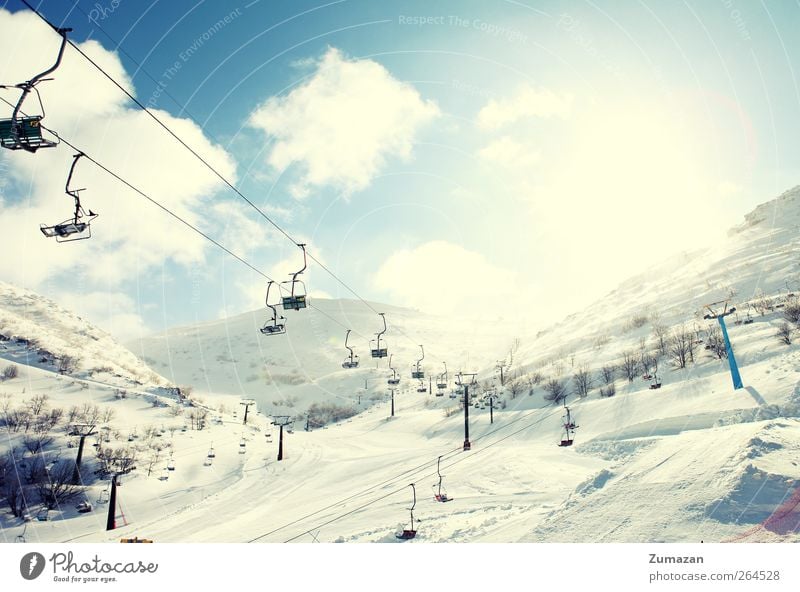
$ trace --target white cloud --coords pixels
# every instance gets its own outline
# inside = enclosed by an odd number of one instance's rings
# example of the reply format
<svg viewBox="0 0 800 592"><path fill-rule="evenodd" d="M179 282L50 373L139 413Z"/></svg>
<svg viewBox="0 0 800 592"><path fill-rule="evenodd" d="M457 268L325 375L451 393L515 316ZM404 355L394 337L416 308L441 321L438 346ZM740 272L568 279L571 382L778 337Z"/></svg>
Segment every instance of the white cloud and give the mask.
<svg viewBox="0 0 800 592"><path fill-rule="evenodd" d="M4 222L4 242L11 247L13 256L0 257L0 278L37 290L64 283L58 301L70 300L89 311L87 317L126 335L140 328L142 321L123 298L123 292L171 260L181 265L204 263L209 243L84 158L77 166L72 187L87 188L80 194L84 207L98 213L91 240L61 245L39 233L39 223L56 224L72 216L73 200L64 193L64 185L74 151L62 144L59 148L39 150L36 154L0 150L0 162L11 181L6 186L0 208L0 217ZM39 85L47 115L45 123L112 170L211 235L224 238L262 236L265 232L256 233L251 220L213 204L210 199L224 185L188 152L140 110L128 107L125 96L68 46L61 66L53 75L54 80ZM58 47L58 36L27 10L12 14L0 8L0 60L4 83L24 80L53 63ZM225 176L235 182L236 165L224 149L211 143L197 124L160 111L154 113ZM117 54L103 49L97 42L89 41L78 45L124 86L132 86ZM70 296L76 281L97 305ZM99 303L104 289L117 309L111 316ZM252 244L237 240L236 248L258 248L264 240ZM11 102L17 98L16 92L4 89L0 94ZM34 99L25 102L25 110L35 112L39 106Z"/></svg>
<svg viewBox="0 0 800 592"><path fill-rule="evenodd" d="M543 118L557 117L566 118L570 114L572 102L572 94L559 94L547 89L537 89L529 85L521 88L511 97L503 99L491 99L479 112L477 118L479 126L486 129L497 129L522 120L536 117Z"/></svg>
<svg viewBox="0 0 800 592"><path fill-rule="evenodd" d="M388 301L434 314L464 315L474 318L497 316L496 306L504 312L513 307L519 300L520 289L518 273L494 266L482 255L446 241L437 240L425 243L413 249L404 249L394 252L380 267L373 278L374 287L390 296Z"/></svg>
<svg viewBox="0 0 800 592"><path fill-rule="evenodd" d="M145 323L141 316L136 311L136 302L126 294L118 292L95 292L84 294L60 291L58 295L58 299L62 305L83 317L91 319L94 324L122 341L130 340L141 337L149 333Z"/></svg>
<svg viewBox="0 0 800 592"><path fill-rule="evenodd" d="M371 60L347 60L336 48L330 48L317 64L317 70L306 82L292 90L286 97L271 97L251 115L250 124L276 137L266 161L280 171L296 163L303 167L302 179L292 188L296 198L305 197L313 187L331 185L347 194L365 188L391 157L410 158L414 137L421 127L439 115L439 109L433 102L424 100L413 87L396 79L380 64Z"/></svg>
<svg viewBox="0 0 800 592"><path fill-rule="evenodd" d="M524 169L530 167L539 163L541 159L541 152L528 145L523 142L518 141L508 136L504 136L491 142L477 153L479 157L491 164L497 164L511 168L519 168Z"/></svg>

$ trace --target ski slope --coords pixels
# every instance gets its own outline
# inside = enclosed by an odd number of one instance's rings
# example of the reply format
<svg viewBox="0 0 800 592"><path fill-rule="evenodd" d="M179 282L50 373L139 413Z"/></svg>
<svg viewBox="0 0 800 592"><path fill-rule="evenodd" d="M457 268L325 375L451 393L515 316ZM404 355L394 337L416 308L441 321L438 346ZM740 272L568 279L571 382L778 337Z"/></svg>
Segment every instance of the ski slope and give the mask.
<svg viewBox="0 0 800 592"><path fill-rule="evenodd" d="M121 440L152 425L163 429L176 470L167 473L165 454L148 474L144 464L122 479L118 530L106 532L103 503L90 514L77 514L71 506L52 513L53 520L25 524L7 514L0 515L1 539L10 543L24 530L27 541L114 541L131 535L163 542L379 542L407 544L430 542L800 542L800 346L781 344L774 334L781 319L781 308L752 313L753 323L736 325L734 315L728 317L730 335L746 388L734 391L726 362L700 347L695 362L678 371L662 360L658 373L663 387L651 391L648 380L618 378L616 396L600 397L596 388L585 399L568 399L577 427L574 447L559 448L562 408L546 402L540 385L512 396L508 388L500 393L506 408L496 409L490 425L489 409L470 407L470 451L463 451L464 421L456 399L418 392L408 373L416 356L414 339L400 338L401 331L430 345L426 369L436 371L444 358L451 370L476 368L482 381L492 376L494 361L503 358L513 337L522 337L514 368L568 376L580 363L596 368L652 337L653 318L668 326L706 327L701 305L731 295L741 316L761 293L783 299L796 273L800 192L796 189L748 214L745 223L709 250L674 259L633 278L589 308L536 335L519 334L507 327L482 328L387 306L387 340L401 378L392 418L385 383L389 374L383 361L378 369L366 354L368 337L380 328L375 314L356 302L319 300L313 303L333 318L343 314L360 339L351 340L364 365L357 370L342 370L344 330L314 308L289 315L287 336L263 338L257 330L266 318L264 311L172 331L132 345L166 380L194 386L198 405L211 410L207 429L184 429L189 408L177 417L170 411L179 402L154 383L122 400L115 397L116 385L57 375L52 368L20 365L19 377L0 383L0 391L20 401L34 392L48 393L54 405L84 400L114 406ZM285 459L277 462L278 430L269 424L268 412L299 416L312 401L344 401L360 411L355 417L307 433L299 420L284 438ZM394 533L409 526L410 482L416 486L415 540L400 543ZM443 482L453 501L442 504L432 498L439 456ZM256 397L260 409L242 426L241 397ZM108 481L96 481L86 491L90 501L100 498ZM55 441L51 453L73 454L63 439ZM17 436L0 431L5 447L13 446ZM647 319L638 327L629 320L644 315ZM206 455L213 446L216 454L210 465Z"/></svg>

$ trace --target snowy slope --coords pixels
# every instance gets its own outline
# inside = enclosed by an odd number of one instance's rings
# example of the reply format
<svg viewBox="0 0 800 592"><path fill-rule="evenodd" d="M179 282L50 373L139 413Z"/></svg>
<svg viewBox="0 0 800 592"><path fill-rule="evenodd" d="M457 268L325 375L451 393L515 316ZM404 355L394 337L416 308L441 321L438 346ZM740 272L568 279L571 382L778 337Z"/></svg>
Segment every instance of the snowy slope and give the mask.
<svg viewBox="0 0 800 592"><path fill-rule="evenodd" d="M166 381L150 369L140 360L111 336L70 311L35 293L0 281L0 357L28 364L51 366L66 354L78 358L74 374L84 376L94 376L107 379L113 378L141 384L165 385Z"/></svg>
<svg viewBox="0 0 800 592"><path fill-rule="evenodd" d="M289 316L289 335L264 338L257 331L266 316L261 312L171 332L139 344L161 373L179 383L194 383L215 420L204 430L183 430L190 408L179 414L147 404L147 397L112 402L113 389L96 382L81 390L44 368L22 368L20 377L4 382L1 389L23 400L35 385L59 402L79 396L120 407L113 424L122 436L150 425L178 428L167 436L177 469L162 481L168 457L162 457L149 476L143 466L127 477L119 495L127 524L107 534L101 513L78 515L68 509L52 521L27 523L28 541L113 541L122 536L145 536L159 541L398 542L393 533L409 526L410 482L416 485L415 542L800 541L800 344L784 345L775 337L781 309L753 312L754 323L737 325L729 316L730 332L746 388L734 391L726 362L699 348L696 362L679 371L662 359L658 370L663 386L654 392L646 381L618 379L616 396L600 397L595 387L586 399L568 399L577 424L574 447L559 448L562 408L544 400L541 386L516 395L501 390L505 408L495 410L491 425L488 409L470 407L471 451L463 452L464 424L457 400L418 392L408 375L416 341L398 337L400 329L430 345L428 361L483 368L481 378L491 376L493 361L505 356L511 337L522 336L514 369L568 376L579 363L595 368L644 341L652 349L653 311L667 327L709 324L695 313L703 303L725 297L733 286L736 306L744 313L757 290L777 296L796 272L800 191L794 190L750 214L743 225L711 249L665 263L625 282L612 294L534 338L505 328L487 336L484 327L456 325L415 312L384 307L390 326L386 336L402 379L393 418L385 395L387 368L341 369L343 329L312 308ZM318 399L352 401L360 392L371 399L356 417L316 431L285 433L285 460L277 462L277 430L262 413L241 425L240 396L257 396L261 412L288 409L269 400L297 396L296 408ZM352 341L363 362L377 319L359 303L320 300L314 303L336 319L343 312L361 337ZM445 488L454 500L444 505L432 499L440 455ZM0 518L4 540L12 541L26 526L5 515ZM99 497L104 482L92 483L90 497ZM213 446L217 454L209 466L206 453ZM648 312L639 328L629 321Z"/></svg>
<svg viewBox="0 0 800 592"><path fill-rule="evenodd" d="M384 393L388 371L388 358L379 361L370 358L369 342L383 326L380 318L360 301L314 299L312 307L301 311L285 311L287 331L284 335L263 336L259 331L269 316L263 309L231 318L171 330L127 345L162 374L178 384L187 384L204 393L224 393L256 398L262 411L298 412L314 402L329 401L346 406L357 401L360 394ZM375 309L385 313L388 329L382 339L393 357L391 363L406 383L410 382L411 367L421 355L418 343L425 347L424 369L434 377L444 371L443 361L447 362L451 377L457 370L473 371L492 362L496 354L509 347L520 328L508 323L484 323L435 316L397 307L374 304ZM341 365L348 353L344 346L345 330L342 324L352 329L349 344L360 358L360 368L344 370ZM292 407L275 403L289 400Z"/></svg>

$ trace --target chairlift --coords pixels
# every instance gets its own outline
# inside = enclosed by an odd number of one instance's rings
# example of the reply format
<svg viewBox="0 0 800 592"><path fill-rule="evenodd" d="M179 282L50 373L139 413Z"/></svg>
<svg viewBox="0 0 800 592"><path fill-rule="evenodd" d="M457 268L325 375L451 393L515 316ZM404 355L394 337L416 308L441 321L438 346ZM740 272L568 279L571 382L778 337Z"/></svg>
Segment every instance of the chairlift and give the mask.
<svg viewBox="0 0 800 592"><path fill-rule="evenodd" d="M658 378L656 373L654 372L653 374L651 383L649 387L651 390L660 389L662 385L660 380Z"/></svg>
<svg viewBox="0 0 800 592"><path fill-rule="evenodd" d="M268 286L265 302L267 307L271 309L272 313L272 318L267 320L264 326L260 330L261 333L267 335L274 335L286 333L285 322L285 317L282 316L278 317L275 305L271 305L269 302L269 295L271 287L275 282L270 279Z"/></svg>
<svg viewBox="0 0 800 592"><path fill-rule="evenodd" d="M392 366L392 354L389 357L389 368L392 372L392 377L387 380L388 385L399 385L400 379L396 371Z"/></svg>
<svg viewBox="0 0 800 592"><path fill-rule="evenodd" d="M239 454L245 454L246 452L246 442L244 438L242 438L239 443Z"/></svg>
<svg viewBox="0 0 800 592"><path fill-rule="evenodd" d="M411 375L413 379L423 379L425 375L423 370L420 365L425 356L424 351L423 345L420 346L422 353L422 357L417 361L415 365L415 369L413 370Z"/></svg>
<svg viewBox="0 0 800 592"><path fill-rule="evenodd" d="M67 41L67 33L73 29L67 28L56 28L57 33L62 37L57 57L55 63L49 68L25 82L11 86L2 85L0 88L16 88L21 90L21 95L14 107L11 118L0 120L0 146L12 150L23 149L34 154L39 148L49 148L57 146L59 142L45 139L42 135L41 121L45 116L44 108L39 91L35 86L40 82L53 80L45 77L54 72L59 66L62 60ZM39 102L41 115L27 115L22 112L22 104L31 92L35 93Z"/></svg>
<svg viewBox="0 0 800 592"><path fill-rule="evenodd" d="M574 437L574 430L578 427L572 418L570 410L565 404L565 414L562 419L563 421L564 435L561 440L559 446L563 447L572 446Z"/></svg>
<svg viewBox="0 0 800 592"><path fill-rule="evenodd" d="M307 260L305 244L299 243L296 245L302 249L304 262L303 266L299 271L292 274L292 279L281 283L284 284L292 284L286 288L291 293L287 296L282 296L282 305L284 310L299 310L307 307L306 294L306 288L304 282L296 278L305 271L307 267Z"/></svg>
<svg viewBox="0 0 800 592"><path fill-rule="evenodd" d="M446 494L446 489L442 485L443 476L440 471L440 464L442 456L439 456L437 460L438 485L432 485L432 488L436 489L434 497L437 502L448 502L454 500Z"/></svg>
<svg viewBox="0 0 800 592"><path fill-rule="evenodd" d="M171 457L169 461L168 460L167 469L169 471L175 471L175 463L173 459Z"/></svg>
<svg viewBox="0 0 800 592"><path fill-rule="evenodd" d="M447 389L448 381L448 373L447 369L446 362L443 362L444 366L444 373L438 375L437 380L437 388L443 390Z"/></svg>
<svg viewBox="0 0 800 592"><path fill-rule="evenodd" d="M91 238L91 221L95 219L98 215L91 210L85 211L81 204L79 193L85 189L70 189L70 185L78 160L85 154L79 153L74 155L65 187L65 191L67 195L73 198L75 206L73 217L55 225L49 226L41 224L40 229L44 236L50 238L55 237L57 242L67 242Z"/></svg>
<svg viewBox="0 0 800 592"><path fill-rule="evenodd" d="M387 357L388 353L388 348L385 347L381 347L381 336L386 332L387 328L385 317L385 313L377 313L382 317L384 329L376 334L376 339L370 342L371 346L371 358L382 358Z"/></svg>
<svg viewBox="0 0 800 592"><path fill-rule="evenodd" d="M169 478L169 471L165 466L160 476L159 475L159 480L163 481L167 481Z"/></svg>
<svg viewBox="0 0 800 592"><path fill-rule="evenodd" d="M357 368L359 364L358 356L354 354L353 348L348 345L349 334L351 333L351 329L347 329L345 341L345 348L349 350L349 355L342 364L342 368L349 369Z"/></svg>
<svg viewBox="0 0 800 592"><path fill-rule="evenodd" d="M75 506L76 510L80 513L87 513L91 512L93 508L91 503L85 500L80 502Z"/></svg>
<svg viewBox="0 0 800 592"><path fill-rule="evenodd" d="M100 494L97 500L96 501L97 504L103 504L108 503L109 499L109 493L108 488L101 490Z"/></svg>
<svg viewBox="0 0 800 592"><path fill-rule="evenodd" d="M427 388L425 386L423 381L421 379L416 390L419 393L425 393L427 392Z"/></svg>
<svg viewBox="0 0 800 592"><path fill-rule="evenodd" d="M207 458L215 458L215 452L212 444L207 454Z"/></svg>
<svg viewBox="0 0 800 592"><path fill-rule="evenodd" d="M43 508L37 513L36 518L37 521L48 521L49 519L49 511L46 507L44 508Z"/></svg>
<svg viewBox="0 0 800 592"><path fill-rule="evenodd" d="M403 540L407 540L415 538L417 532L414 528L414 518L413 511L415 507L416 503L416 497L415 484L408 485L412 488L413 496L413 500L411 508L409 508L411 521L409 529L405 529L401 532L395 534L396 538Z"/></svg>

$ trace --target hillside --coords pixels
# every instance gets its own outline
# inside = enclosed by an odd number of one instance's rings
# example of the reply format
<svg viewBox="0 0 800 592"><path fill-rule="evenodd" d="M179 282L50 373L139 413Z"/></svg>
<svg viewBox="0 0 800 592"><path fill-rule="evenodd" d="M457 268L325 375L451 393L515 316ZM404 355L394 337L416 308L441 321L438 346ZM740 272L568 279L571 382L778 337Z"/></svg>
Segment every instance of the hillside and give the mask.
<svg viewBox="0 0 800 592"><path fill-rule="evenodd" d="M289 315L286 336L262 337L263 311L180 329L132 345L167 379L196 387L192 399L180 400L167 390L119 398L113 386L61 377L50 368L20 366L20 374L0 386L14 405L29 405L34 392L48 394L52 406L83 400L117 409L108 423L111 445L134 447L140 459L120 493L125 525L106 533L102 513L77 514L70 506L53 511L53 520L25 522L7 515L0 517L3 535L8 542L21 533L35 541L113 541L122 536L145 536L158 541L229 542L396 542L395 532L408 527L413 482L417 494L415 542L629 542L800 541L800 444L800 347L796 325L791 345L775 336L794 297L788 294L797 265L800 191L794 190L748 214L745 223L708 250L676 258L628 280L607 297L534 337L517 334L518 327L471 325L386 306L388 344L402 377L391 416L385 361L377 369L365 353L378 319L359 302L318 300L311 309ZM478 367L481 382L494 377L494 361L507 357L513 337L521 337L493 412L477 397L469 408L471 450L463 451L464 420L458 399L418 392L409 374L417 343L403 332L425 343L429 373L445 359L451 369ZM726 359L707 348L716 321L703 319L702 304L730 297L738 312L726 318L745 388L733 389ZM638 366L630 381L616 365L613 396L601 396L601 366L620 362L625 353L657 359L658 390ZM313 402L338 402L360 413L311 431L302 430L302 410ZM548 400L547 381L562 381L576 426L573 446L561 447L563 406ZM693 356L680 368L669 348L660 353L655 328L661 326L668 341L684 330L692 336ZM364 363L358 370L343 370L343 329L328 317L345 318L358 336L351 341ZM277 461L278 429L270 424L271 412L298 416L292 431L284 431L284 459ZM586 397L575 395L573 374L584 366L592 379ZM86 499L101 499L108 477L88 477ZM433 499L439 457L443 483L453 501L443 504ZM255 397L260 405L244 426L239 403L243 397ZM63 435L48 446L46 454L69 456ZM5 447L21 446L23 435L6 426ZM476 385L471 394L484 395L484 386Z"/></svg>
<svg viewBox="0 0 800 592"><path fill-rule="evenodd" d="M330 402L346 406L358 401L359 395L384 394L389 359L374 360L369 355L369 342L383 326L380 318L361 302L350 300L331 300L314 298L309 309L285 312L287 333L267 337L258 332L270 315L264 309L229 318L176 329L128 344L129 348L176 384L191 385L198 392L227 394L254 398L264 412L303 412L311 403ZM425 358L421 364L433 378L445 370L443 362L447 362L451 381L456 370L475 371L490 364L509 347L521 328L508 322L475 322L470 319L453 319L387 305L373 304L376 309L385 313L388 329L383 337L394 367L405 383L410 382L411 367L422 355L418 344L424 344ZM349 343L360 360L359 368L343 370L342 363L349 353L344 346L345 330L343 324L352 330Z"/></svg>
<svg viewBox="0 0 800 592"><path fill-rule="evenodd" d="M0 356L29 365L56 368L66 355L70 374L139 385L167 385L166 380L154 372L110 335L68 310L34 292L0 281Z"/></svg>

